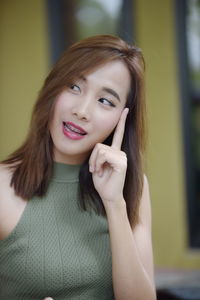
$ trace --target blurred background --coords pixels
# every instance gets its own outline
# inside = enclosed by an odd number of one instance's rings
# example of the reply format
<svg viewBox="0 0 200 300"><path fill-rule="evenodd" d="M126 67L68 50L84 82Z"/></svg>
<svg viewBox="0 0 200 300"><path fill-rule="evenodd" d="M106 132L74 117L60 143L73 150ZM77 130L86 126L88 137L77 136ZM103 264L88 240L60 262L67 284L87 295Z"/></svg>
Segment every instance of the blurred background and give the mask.
<svg viewBox="0 0 200 300"><path fill-rule="evenodd" d="M153 238L155 265L161 279L164 270L171 270L178 272L185 270L191 271L200 269L200 0L131 0L0 0L0 7L0 159L4 158L21 144L25 137L29 126L30 117L33 105L44 80L52 65L67 46L76 41L87 36L98 34L111 34L118 35L127 41L135 44L143 50L146 62L146 93L148 112L148 145L146 163L146 172L149 180L152 203L153 225Z"/></svg>

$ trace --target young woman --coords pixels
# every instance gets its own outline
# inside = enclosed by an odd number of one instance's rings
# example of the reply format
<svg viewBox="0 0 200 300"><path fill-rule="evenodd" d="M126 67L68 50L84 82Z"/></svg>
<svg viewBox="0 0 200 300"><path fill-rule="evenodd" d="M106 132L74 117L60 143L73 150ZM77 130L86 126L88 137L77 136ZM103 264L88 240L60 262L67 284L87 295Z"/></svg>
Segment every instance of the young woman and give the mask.
<svg viewBox="0 0 200 300"><path fill-rule="evenodd" d="M55 300L83 299L150 300L155 299L151 234L151 221L150 200L147 180L143 173L144 128L145 106L143 91L143 81L144 63L140 49L129 45L118 37L104 35L87 38L71 46L62 56L48 76L40 93L33 112L30 129L26 140L22 146L0 165L0 300L43 299L51 296Z"/></svg>

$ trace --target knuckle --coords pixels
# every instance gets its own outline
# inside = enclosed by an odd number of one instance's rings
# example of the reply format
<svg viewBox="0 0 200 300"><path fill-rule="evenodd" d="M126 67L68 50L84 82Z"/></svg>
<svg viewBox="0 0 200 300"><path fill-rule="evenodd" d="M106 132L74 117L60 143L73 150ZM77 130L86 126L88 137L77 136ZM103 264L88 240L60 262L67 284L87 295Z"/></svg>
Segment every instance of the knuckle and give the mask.
<svg viewBox="0 0 200 300"><path fill-rule="evenodd" d="M127 155L125 154L123 154L123 157L126 162L127 162Z"/></svg>
<svg viewBox="0 0 200 300"><path fill-rule="evenodd" d="M102 146L102 144L101 143L97 143L96 146L99 150Z"/></svg>
<svg viewBox="0 0 200 300"><path fill-rule="evenodd" d="M125 162L121 163L121 166L122 170L126 170L127 168L127 164L128 163Z"/></svg>
<svg viewBox="0 0 200 300"><path fill-rule="evenodd" d="M100 149L99 151L99 155L104 156L106 155L104 154L106 154L104 149Z"/></svg>
<svg viewBox="0 0 200 300"><path fill-rule="evenodd" d="M126 153L121 151L122 163L123 166L126 167L127 167L127 157Z"/></svg>
<svg viewBox="0 0 200 300"><path fill-rule="evenodd" d="M119 150L115 150L120 154L118 155L122 158L120 159L125 159L126 161L127 157L127 154L123 151Z"/></svg>
<svg viewBox="0 0 200 300"><path fill-rule="evenodd" d="M127 159L127 154L123 151L121 151L121 155L125 158Z"/></svg>

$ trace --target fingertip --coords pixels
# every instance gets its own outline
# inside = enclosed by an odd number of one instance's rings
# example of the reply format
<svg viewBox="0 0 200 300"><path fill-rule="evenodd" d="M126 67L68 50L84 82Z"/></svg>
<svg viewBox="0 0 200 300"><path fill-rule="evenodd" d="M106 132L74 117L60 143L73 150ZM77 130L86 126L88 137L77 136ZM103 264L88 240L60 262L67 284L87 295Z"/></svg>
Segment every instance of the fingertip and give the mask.
<svg viewBox="0 0 200 300"><path fill-rule="evenodd" d="M126 114L127 116L129 112L129 108L127 106L124 110Z"/></svg>
<svg viewBox="0 0 200 300"><path fill-rule="evenodd" d="M128 116L129 108L125 107L121 114L120 120L121 119L122 120L126 120L127 114Z"/></svg>

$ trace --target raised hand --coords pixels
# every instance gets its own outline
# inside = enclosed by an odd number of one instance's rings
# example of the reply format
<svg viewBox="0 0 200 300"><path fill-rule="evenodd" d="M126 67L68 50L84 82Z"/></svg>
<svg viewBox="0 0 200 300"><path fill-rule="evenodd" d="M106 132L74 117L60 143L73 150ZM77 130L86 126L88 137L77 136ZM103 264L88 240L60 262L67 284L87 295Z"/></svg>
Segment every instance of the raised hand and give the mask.
<svg viewBox="0 0 200 300"><path fill-rule="evenodd" d="M125 153L121 150L121 146L124 134L125 125L126 119L128 112L128 108L125 108L122 113L114 133L112 144L113 145L109 146L99 143L95 146L90 157L89 164L93 179L94 185L100 196L103 202L106 210L108 203L115 203L118 201L124 201L123 196L123 190L126 173L127 167L127 158Z"/></svg>

